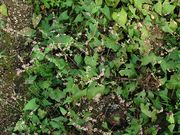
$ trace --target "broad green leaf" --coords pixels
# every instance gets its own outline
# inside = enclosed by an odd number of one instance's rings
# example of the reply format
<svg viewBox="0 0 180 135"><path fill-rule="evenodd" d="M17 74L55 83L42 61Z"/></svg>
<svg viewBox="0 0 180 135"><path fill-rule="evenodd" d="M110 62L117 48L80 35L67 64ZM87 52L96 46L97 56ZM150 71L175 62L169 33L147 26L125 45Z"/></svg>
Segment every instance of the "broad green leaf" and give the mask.
<svg viewBox="0 0 180 135"><path fill-rule="evenodd" d="M60 36L56 38L59 40L56 40L60 42L58 43L61 43L60 47L64 47L61 45L65 45L65 47L70 46L73 42L74 41L72 37L68 35L60 35Z"/></svg>
<svg viewBox="0 0 180 135"><path fill-rule="evenodd" d="M5 54L4 56L4 51L3 51L1 52L0 53L0 59L3 58L7 57L6 56Z"/></svg>
<svg viewBox="0 0 180 135"><path fill-rule="evenodd" d="M87 95L88 99L92 99L98 94L103 94L105 91L105 86L90 86L87 90Z"/></svg>
<svg viewBox="0 0 180 135"><path fill-rule="evenodd" d="M45 7L48 9L50 8L50 3L49 5L48 1L44 0L46 1L43 1Z"/></svg>
<svg viewBox="0 0 180 135"><path fill-rule="evenodd" d="M129 83L131 84L127 84L123 87L121 95L126 99L128 99L129 94L136 90L137 86L137 83L133 82Z"/></svg>
<svg viewBox="0 0 180 135"><path fill-rule="evenodd" d="M149 37L149 33L146 27L144 25L141 29L141 38L144 39L148 38Z"/></svg>
<svg viewBox="0 0 180 135"><path fill-rule="evenodd" d="M42 15L40 13L39 15L33 14L32 23L34 28L36 28L40 22L42 18Z"/></svg>
<svg viewBox="0 0 180 135"><path fill-rule="evenodd" d="M29 27L26 27L21 30L19 32L20 35L30 37L36 32L35 30Z"/></svg>
<svg viewBox="0 0 180 135"><path fill-rule="evenodd" d="M140 107L142 112L147 116L151 118L152 117L152 113L149 108L149 105L145 105L142 103L141 102Z"/></svg>
<svg viewBox="0 0 180 135"><path fill-rule="evenodd" d="M41 109L38 109L38 116L42 119L46 116L47 112Z"/></svg>
<svg viewBox="0 0 180 135"><path fill-rule="evenodd" d="M96 5L101 6L103 2L103 0L95 0Z"/></svg>
<svg viewBox="0 0 180 135"><path fill-rule="evenodd" d="M111 15L109 7L108 8L105 4L104 8L101 8L101 12L110 20L111 20Z"/></svg>
<svg viewBox="0 0 180 135"><path fill-rule="evenodd" d="M171 124L168 126L168 130L169 129L172 134L175 127L175 124Z"/></svg>
<svg viewBox="0 0 180 135"><path fill-rule="evenodd" d="M31 114L33 115L30 115L31 120L33 123L40 124L40 120L38 116L35 114Z"/></svg>
<svg viewBox="0 0 180 135"><path fill-rule="evenodd" d="M144 66L150 63L153 65L157 63L161 58L156 56L154 53L150 53L149 55L143 57L141 60L142 63L140 64Z"/></svg>
<svg viewBox="0 0 180 135"><path fill-rule="evenodd" d="M31 116L30 114L30 116L32 123L36 124L40 124L40 120L37 115L33 113Z"/></svg>
<svg viewBox="0 0 180 135"><path fill-rule="evenodd" d="M86 96L87 94L86 88L85 90L79 90L75 93L74 93L72 97L74 101L76 101L80 99L82 97Z"/></svg>
<svg viewBox="0 0 180 135"><path fill-rule="evenodd" d="M169 68L169 64L166 62L168 61L162 60L160 64L162 70L166 73Z"/></svg>
<svg viewBox="0 0 180 135"><path fill-rule="evenodd" d="M75 19L74 21L75 23L82 22L84 18L83 18L82 14L78 14L78 15Z"/></svg>
<svg viewBox="0 0 180 135"><path fill-rule="evenodd" d="M136 14L136 8L135 8L131 5L128 6L128 7L133 16L133 17L138 18L138 16Z"/></svg>
<svg viewBox="0 0 180 135"><path fill-rule="evenodd" d="M63 3L68 7L71 7L73 3L73 0L65 0L67 1Z"/></svg>
<svg viewBox="0 0 180 135"><path fill-rule="evenodd" d="M165 16L166 15L170 14L174 12L175 6L170 4L169 0L165 0L163 4L163 7L162 12Z"/></svg>
<svg viewBox="0 0 180 135"><path fill-rule="evenodd" d="M132 78L136 76L137 76L137 75L134 64L130 63L132 64L126 64L126 68L124 70L120 70L119 72L121 76L128 76L128 78Z"/></svg>
<svg viewBox="0 0 180 135"><path fill-rule="evenodd" d="M60 102L61 99L65 98L66 94L62 91L58 89L54 90L53 89L49 89L49 97L52 99L58 101L56 102Z"/></svg>
<svg viewBox="0 0 180 135"><path fill-rule="evenodd" d="M5 15L3 16L8 16L8 12L7 7L5 4L1 4L3 5L0 5L0 14Z"/></svg>
<svg viewBox="0 0 180 135"><path fill-rule="evenodd" d="M144 0L134 0L134 4L137 9L142 10L142 7Z"/></svg>
<svg viewBox="0 0 180 135"><path fill-rule="evenodd" d="M170 79L170 80L167 81L166 86L168 89L178 89L176 90L180 89L180 82L179 84L180 80L180 74L177 73L177 74L172 75Z"/></svg>
<svg viewBox="0 0 180 135"><path fill-rule="evenodd" d="M50 121L49 124L55 129L60 129L60 125L59 122L54 121Z"/></svg>
<svg viewBox="0 0 180 135"><path fill-rule="evenodd" d="M57 58L49 57L47 56L46 58L51 62L55 64L58 68L60 70L64 69L66 65L66 64L65 60L61 58Z"/></svg>
<svg viewBox="0 0 180 135"><path fill-rule="evenodd" d="M32 56L34 59L38 59L40 61L44 59L45 55L41 50L38 45L37 45L33 47L33 51Z"/></svg>
<svg viewBox="0 0 180 135"><path fill-rule="evenodd" d="M30 76L25 80L25 84L33 84L37 77L36 75L34 76L30 75L32 76Z"/></svg>
<svg viewBox="0 0 180 135"><path fill-rule="evenodd" d="M169 115L168 113L166 118L167 120L170 124L174 124L175 123L174 116L174 115L171 111Z"/></svg>
<svg viewBox="0 0 180 135"><path fill-rule="evenodd" d="M43 99L42 102L42 106L44 106L44 107L52 105L53 104L46 99Z"/></svg>
<svg viewBox="0 0 180 135"><path fill-rule="evenodd" d="M109 130L107 122L103 122L102 125L103 128Z"/></svg>
<svg viewBox="0 0 180 135"><path fill-rule="evenodd" d="M39 87L42 89L48 89L50 86L52 82L49 80L45 80L47 81L40 81L39 83Z"/></svg>
<svg viewBox="0 0 180 135"><path fill-rule="evenodd" d="M109 48L110 49L111 49L116 52L119 48L120 47L116 42L116 41L108 37L105 37L105 39L104 43L105 47Z"/></svg>
<svg viewBox="0 0 180 135"><path fill-rule="evenodd" d="M154 7L155 11L159 14L162 15L162 5L161 1L157 1L159 2L155 4Z"/></svg>
<svg viewBox="0 0 180 135"><path fill-rule="evenodd" d="M62 114L63 115L67 114L67 111L62 107L60 107L60 110Z"/></svg>
<svg viewBox="0 0 180 135"><path fill-rule="evenodd" d="M38 99L34 98L29 101L28 102L25 106L23 110L26 111L31 111L36 110L39 106L36 102L38 101L36 100Z"/></svg>
<svg viewBox="0 0 180 135"><path fill-rule="evenodd" d="M173 31L170 27L168 23L166 22L164 26L161 27L163 31L169 33L173 33Z"/></svg>
<svg viewBox="0 0 180 135"><path fill-rule="evenodd" d="M127 14L124 8L122 8L120 12L113 12L112 16L113 20L114 20L121 26L125 28L125 25L127 21Z"/></svg>
<svg viewBox="0 0 180 135"><path fill-rule="evenodd" d="M94 56L85 56L84 62L85 60L86 65L93 67L95 67L97 65L98 55L99 54L95 53Z"/></svg>
<svg viewBox="0 0 180 135"><path fill-rule="evenodd" d="M165 90L159 91L159 95L163 100L167 102L169 100L168 95L168 90L166 88Z"/></svg>
<svg viewBox="0 0 180 135"><path fill-rule="evenodd" d="M178 26L176 21L172 20L171 20L169 24L169 27L173 32L176 31L176 30Z"/></svg>
<svg viewBox="0 0 180 135"><path fill-rule="evenodd" d="M24 120L19 120L16 124L14 128L15 133L17 131L22 132L26 130L27 130L28 126L27 128L27 125L26 125Z"/></svg>
<svg viewBox="0 0 180 135"><path fill-rule="evenodd" d="M74 58L75 62L79 65L82 61L83 58L82 57L79 53L79 56L78 54L74 56Z"/></svg>
<svg viewBox="0 0 180 135"><path fill-rule="evenodd" d="M59 17L59 20L62 21L70 19L69 18L68 11L67 10L63 12L62 12Z"/></svg>
<svg viewBox="0 0 180 135"><path fill-rule="evenodd" d="M118 3L119 5L120 0L105 0L105 1L108 6L112 6L113 8L117 7Z"/></svg>

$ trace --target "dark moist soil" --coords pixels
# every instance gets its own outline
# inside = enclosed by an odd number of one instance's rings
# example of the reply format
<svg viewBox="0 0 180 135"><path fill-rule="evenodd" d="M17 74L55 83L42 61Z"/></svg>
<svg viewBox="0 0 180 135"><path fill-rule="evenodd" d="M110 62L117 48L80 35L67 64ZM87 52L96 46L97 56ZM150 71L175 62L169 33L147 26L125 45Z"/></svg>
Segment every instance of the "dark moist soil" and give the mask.
<svg viewBox="0 0 180 135"><path fill-rule="evenodd" d="M127 120L127 116L126 116L128 108L130 104L126 102L120 97L113 93L110 94L102 96L100 95L95 96L93 100L91 101L85 98L81 99L81 101L80 102L76 104L76 109L79 115L83 117L85 112L90 112L91 114L90 119L81 127L75 126L77 130L78 129L82 128L87 129L80 133L78 134L85 135L99 135L104 134L109 135L113 133L109 132L105 127L101 126L106 123L108 128L112 131L115 132L121 130L122 130L128 126ZM77 134L75 131L72 131L72 133Z"/></svg>
<svg viewBox="0 0 180 135"><path fill-rule="evenodd" d="M28 48L28 47L25 43L26 39L23 37L17 34L22 29L31 25L32 11L32 7L28 6L24 1L26 0L0 0L0 2L5 4L7 6L8 10L8 17L4 17L0 14L0 20L3 20L5 23L5 27L1 29L0 30L0 52L2 52L3 50L4 57L0 59L0 135L6 135L10 134L8 131L9 128L15 125L21 114L23 105L25 99L24 97L26 96L24 91L25 89L23 82L22 74L18 74L22 69L22 65L25 64L24 59L24 58L28 57L28 53L26 48Z"/></svg>

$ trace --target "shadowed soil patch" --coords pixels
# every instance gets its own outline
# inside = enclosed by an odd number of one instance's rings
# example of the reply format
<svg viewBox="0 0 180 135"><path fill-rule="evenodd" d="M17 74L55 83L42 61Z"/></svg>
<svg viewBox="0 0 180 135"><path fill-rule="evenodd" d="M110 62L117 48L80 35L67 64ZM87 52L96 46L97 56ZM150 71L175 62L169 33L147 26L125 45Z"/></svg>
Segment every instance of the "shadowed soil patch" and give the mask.
<svg viewBox="0 0 180 135"><path fill-rule="evenodd" d="M27 46L25 43L25 38L17 34L19 30L24 29L22 28L30 26L31 22L32 12L32 7L28 6L23 0L2 0L0 2L4 3L7 6L8 10L8 17L6 18L0 15L0 19L4 21L5 23L5 27L3 27L0 31L0 52L3 52L4 57L0 58L0 134L8 134L7 128L8 128L14 125L19 118L21 113L22 108L25 98L24 90L25 88L21 74L18 73L21 68L22 65L25 64L24 57L25 59L28 55L27 50Z"/></svg>

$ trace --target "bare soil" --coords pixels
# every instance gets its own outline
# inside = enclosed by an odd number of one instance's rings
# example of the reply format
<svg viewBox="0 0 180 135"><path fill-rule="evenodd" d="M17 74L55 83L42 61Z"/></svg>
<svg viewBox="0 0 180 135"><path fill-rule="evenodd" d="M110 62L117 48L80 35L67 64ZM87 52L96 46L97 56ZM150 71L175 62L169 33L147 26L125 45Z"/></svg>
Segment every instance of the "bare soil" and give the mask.
<svg viewBox="0 0 180 135"><path fill-rule="evenodd" d="M5 24L6 24L4 28L0 30L0 52L2 52L3 50L4 57L0 59L0 135L2 134L4 135L9 134L8 129L14 125L19 118L21 114L22 107L25 99L24 97L26 96L24 93L25 87L23 83L23 79L20 73L18 72L20 71L23 64L25 64L23 57L24 58L28 56L28 52L25 49L29 47L25 44L25 38L17 34L20 30L31 25L32 11L32 7L25 3L25 0L0 0L0 2L6 4L6 5L8 9L8 17L4 17L0 14L0 20L5 22Z"/></svg>

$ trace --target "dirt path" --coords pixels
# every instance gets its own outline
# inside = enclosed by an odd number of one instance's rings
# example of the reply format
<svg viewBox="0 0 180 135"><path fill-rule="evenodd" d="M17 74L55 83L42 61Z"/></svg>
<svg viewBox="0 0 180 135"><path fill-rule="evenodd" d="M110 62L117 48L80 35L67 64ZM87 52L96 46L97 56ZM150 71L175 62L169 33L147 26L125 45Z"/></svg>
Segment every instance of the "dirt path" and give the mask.
<svg viewBox="0 0 180 135"><path fill-rule="evenodd" d="M22 108L24 101L24 95L22 94L25 89L23 83L23 79L21 74L20 76L18 72L19 72L23 64L25 64L24 60L22 59L28 56L28 49L27 51L28 46L25 42L25 38L17 34L18 32L19 31L26 27L31 26L32 8L33 7L28 6L24 1L26 0L0 0L0 2L5 4L7 6L8 10L8 17L4 18L1 14L0 17L0 21L5 23L5 27L1 29L0 30L0 54L3 50L3 56L0 57L0 135L3 134L3 135L8 134L7 129L8 128L14 125L18 119L19 119Z"/></svg>

